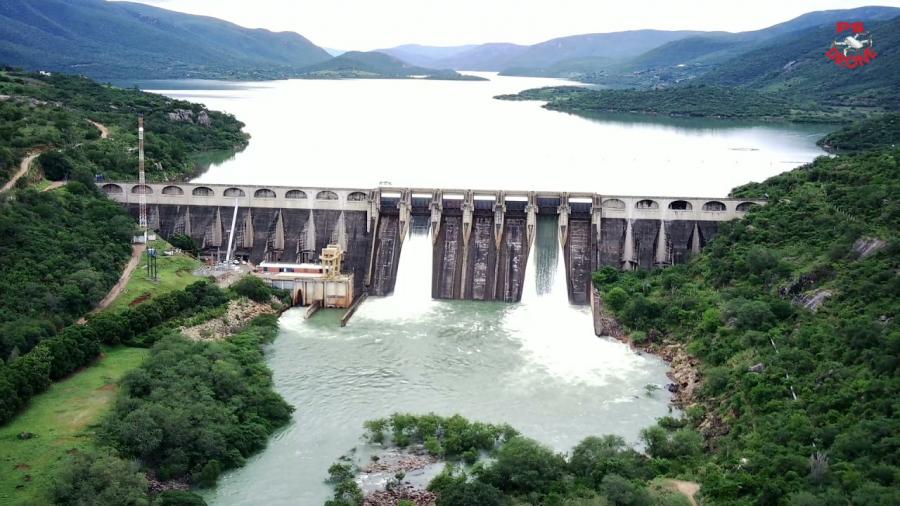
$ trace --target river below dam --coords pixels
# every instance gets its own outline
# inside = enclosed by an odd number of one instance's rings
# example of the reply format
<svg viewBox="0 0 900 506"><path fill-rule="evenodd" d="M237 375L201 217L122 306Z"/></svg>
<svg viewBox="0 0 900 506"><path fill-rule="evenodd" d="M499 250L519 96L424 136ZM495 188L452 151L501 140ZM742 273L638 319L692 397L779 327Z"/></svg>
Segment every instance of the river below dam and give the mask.
<svg viewBox="0 0 900 506"><path fill-rule="evenodd" d="M639 354L617 340L594 337L590 308L569 305L555 217L541 217L526 272L526 287L520 304L432 300L430 296L431 241L426 228L415 227L402 250L395 294L382 298L368 298L346 328L339 328L340 311L321 311L310 320L303 320L303 309L290 310L281 318L279 336L267 349L268 364L273 371L276 388L297 410L290 425L276 434L264 451L250 459L245 467L226 474L205 499L215 505L285 504L321 505L332 491L324 482L328 466L353 448L361 460L373 450L362 443L363 421L399 412L458 414L480 421L507 422L525 434L563 453L587 435L616 433L637 444L640 429L669 413L666 364L654 356ZM648 394L647 385L659 388Z"/></svg>
<svg viewBox="0 0 900 506"><path fill-rule="evenodd" d="M306 321L300 308L283 314L278 337L265 351L278 390L296 409L291 423L272 437L266 449L248 460L245 467L224 474L216 488L204 492L207 502L216 505L286 504L321 505L332 493L325 481L328 466L349 451L362 461L375 450L362 443L363 421L399 412L458 414L485 422L504 422L562 453L586 436L614 433L637 445L640 430L670 412L665 363L655 357L639 354L618 341L594 336L589 308L569 305L555 216L539 216L537 236L528 261L523 299L519 304L431 300L432 245L426 227L415 225L402 250L394 295L367 299L346 328L339 328L340 311L323 311ZM131 83L141 87L236 114L253 138L244 152L211 157L198 182L264 185L370 188L380 185L458 188L577 191L610 194L722 197L734 187L787 171L824 153L814 143L834 127L823 125L799 125L602 115L589 118L545 110L536 102L495 101L494 95L572 82L485 74L490 82L451 82L412 80L283 81L259 83L192 81Z"/></svg>

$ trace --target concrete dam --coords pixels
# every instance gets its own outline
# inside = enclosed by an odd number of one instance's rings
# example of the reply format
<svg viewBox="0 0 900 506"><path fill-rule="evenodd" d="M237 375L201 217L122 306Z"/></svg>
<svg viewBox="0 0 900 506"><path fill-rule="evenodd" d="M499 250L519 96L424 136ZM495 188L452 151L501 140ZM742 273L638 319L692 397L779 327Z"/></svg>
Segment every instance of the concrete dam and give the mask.
<svg viewBox="0 0 900 506"><path fill-rule="evenodd" d="M354 273L355 289L374 295L390 295L396 281L403 242L412 227L428 227L433 244L432 297L442 299L499 300L512 302L521 300L526 266L535 235L537 214L558 216L558 235L563 253L569 299L574 304L590 303L591 272L605 265L625 270L648 269L685 262L716 236L721 222L741 218L752 206L766 204L761 200L620 196L578 192L504 191L381 187L374 189L320 188L172 183L99 182L97 187L137 217L140 197L146 201L149 228L166 238L182 234L191 237L206 255L224 254L234 222L233 255L256 264L263 261L296 262L315 257L327 244L340 244L346 253L343 270Z"/></svg>

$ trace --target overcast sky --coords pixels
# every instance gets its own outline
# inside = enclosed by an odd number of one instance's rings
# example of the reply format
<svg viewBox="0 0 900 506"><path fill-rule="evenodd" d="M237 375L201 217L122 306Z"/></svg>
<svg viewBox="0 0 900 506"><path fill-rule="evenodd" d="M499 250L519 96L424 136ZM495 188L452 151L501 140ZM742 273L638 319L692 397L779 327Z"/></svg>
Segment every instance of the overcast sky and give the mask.
<svg viewBox="0 0 900 506"><path fill-rule="evenodd" d="M247 27L299 32L320 46L348 50L368 50L410 43L433 45L456 45L487 42L510 42L530 44L565 35L647 28L741 31L761 28L784 21L810 11L829 9L842 9L873 4L900 6L900 0L865 1L815 0L764 0L742 1L713 0L316 0L133 0L173 10L218 17Z"/></svg>

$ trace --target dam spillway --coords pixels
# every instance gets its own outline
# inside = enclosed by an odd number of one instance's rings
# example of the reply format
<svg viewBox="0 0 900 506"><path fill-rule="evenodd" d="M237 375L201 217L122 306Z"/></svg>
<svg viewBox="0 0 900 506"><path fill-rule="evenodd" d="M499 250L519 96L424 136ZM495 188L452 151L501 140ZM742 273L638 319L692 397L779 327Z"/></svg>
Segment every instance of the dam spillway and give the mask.
<svg viewBox="0 0 900 506"><path fill-rule="evenodd" d="M592 272L605 265L624 270L649 269L685 262L715 237L722 222L742 217L754 205L764 205L766 201L724 198L614 196L579 192L473 190L381 187L373 189L242 186L181 183L98 182L98 187L110 198L123 204L136 217L139 198L143 193L148 208L148 226L166 239L176 235L188 235L207 256L225 255L234 217L233 254L256 264L263 261L296 262L330 244L340 244L345 251L344 270L354 273L356 290L384 296L394 291L403 243L414 223L429 228L432 246L431 296L438 299L495 300L514 302L521 300L526 266L534 240L537 215L556 215L570 303L589 304Z"/></svg>

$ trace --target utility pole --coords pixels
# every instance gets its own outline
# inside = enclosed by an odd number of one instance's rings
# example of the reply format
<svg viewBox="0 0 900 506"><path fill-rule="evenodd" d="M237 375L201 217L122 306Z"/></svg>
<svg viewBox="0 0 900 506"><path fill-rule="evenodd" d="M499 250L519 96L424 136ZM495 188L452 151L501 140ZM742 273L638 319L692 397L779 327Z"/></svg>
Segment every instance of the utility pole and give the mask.
<svg viewBox="0 0 900 506"><path fill-rule="evenodd" d="M148 239L148 225L146 205L146 185L145 170L144 147L144 132L143 117L142 113L139 117L138 137L139 143L139 186L140 190L139 195L139 225L143 234L144 240L146 246Z"/></svg>

